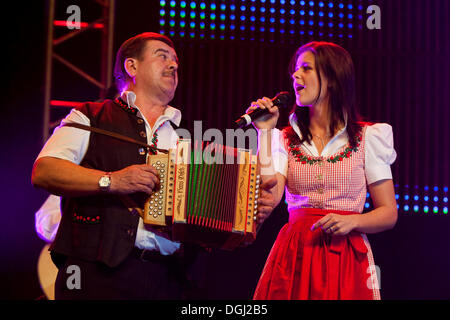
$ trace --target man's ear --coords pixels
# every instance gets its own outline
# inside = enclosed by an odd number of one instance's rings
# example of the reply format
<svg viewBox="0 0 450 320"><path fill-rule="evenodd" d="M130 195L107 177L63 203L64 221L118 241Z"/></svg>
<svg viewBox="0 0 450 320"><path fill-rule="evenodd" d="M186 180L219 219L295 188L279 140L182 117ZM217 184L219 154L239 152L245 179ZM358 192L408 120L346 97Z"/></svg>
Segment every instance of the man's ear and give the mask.
<svg viewBox="0 0 450 320"><path fill-rule="evenodd" d="M129 77L134 78L136 74L137 68L137 60L133 58L127 58L124 62L124 67Z"/></svg>

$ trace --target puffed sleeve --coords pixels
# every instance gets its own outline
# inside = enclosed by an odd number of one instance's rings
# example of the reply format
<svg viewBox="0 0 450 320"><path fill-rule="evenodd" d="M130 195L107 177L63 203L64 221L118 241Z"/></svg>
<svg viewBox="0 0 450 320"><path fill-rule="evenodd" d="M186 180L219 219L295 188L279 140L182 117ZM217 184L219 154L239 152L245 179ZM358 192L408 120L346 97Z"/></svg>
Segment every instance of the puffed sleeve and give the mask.
<svg viewBox="0 0 450 320"><path fill-rule="evenodd" d="M288 162L288 153L285 148L284 137L283 133L276 128L272 130L272 146L271 144L273 161L275 171L278 172L287 178Z"/></svg>
<svg viewBox="0 0 450 320"><path fill-rule="evenodd" d="M394 149L393 136L392 127L388 124L382 123L378 123L367 127L365 135L365 173L368 185L377 181L385 179L392 179L392 174L390 166L395 160L397 155Z"/></svg>

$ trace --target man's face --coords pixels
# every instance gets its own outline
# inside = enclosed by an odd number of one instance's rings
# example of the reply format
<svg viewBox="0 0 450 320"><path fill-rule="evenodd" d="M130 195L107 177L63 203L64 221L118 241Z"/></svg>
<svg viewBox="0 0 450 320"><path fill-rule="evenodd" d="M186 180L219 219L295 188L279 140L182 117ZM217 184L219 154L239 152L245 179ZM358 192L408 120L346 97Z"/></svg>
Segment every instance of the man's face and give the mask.
<svg viewBox="0 0 450 320"><path fill-rule="evenodd" d="M145 92L149 92L157 97L166 104L173 99L178 82L178 76L177 72L178 66L178 59L175 50L164 42L157 40L148 40L141 56L137 61L136 65L135 86L138 87Z"/></svg>

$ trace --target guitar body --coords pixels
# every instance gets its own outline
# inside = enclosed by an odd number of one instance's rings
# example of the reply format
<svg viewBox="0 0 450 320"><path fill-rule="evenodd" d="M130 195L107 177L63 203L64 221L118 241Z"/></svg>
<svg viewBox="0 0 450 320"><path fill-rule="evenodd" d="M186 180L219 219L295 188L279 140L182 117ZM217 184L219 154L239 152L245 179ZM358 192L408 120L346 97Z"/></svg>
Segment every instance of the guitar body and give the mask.
<svg viewBox="0 0 450 320"><path fill-rule="evenodd" d="M41 287L44 293L48 300L55 300L55 294L54 292L56 279L58 271L57 267L54 264L51 258L49 248L50 244L46 244L41 251L38 261L38 267L37 265L38 272L38 276Z"/></svg>

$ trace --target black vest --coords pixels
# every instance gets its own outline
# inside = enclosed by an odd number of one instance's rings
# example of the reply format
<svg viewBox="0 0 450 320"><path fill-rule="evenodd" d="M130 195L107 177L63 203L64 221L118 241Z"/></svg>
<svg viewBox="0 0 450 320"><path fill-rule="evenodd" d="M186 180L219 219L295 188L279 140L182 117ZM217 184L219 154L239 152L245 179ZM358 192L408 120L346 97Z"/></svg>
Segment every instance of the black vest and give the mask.
<svg viewBox="0 0 450 320"><path fill-rule="evenodd" d="M130 213L117 196L102 194L94 196L63 198L61 206L63 214L55 239L50 248L56 264L60 258L66 256L72 256L90 261L100 261L111 267L116 266L126 258L134 247L139 217ZM80 165L84 167L95 169L107 172L119 170L134 164L144 164L146 157L144 150L139 145L123 141L100 134L91 132L88 149ZM142 142L147 143L145 124L136 114L136 110L124 107L110 100L99 103L88 103L76 108L89 118L91 126L118 133ZM136 194L130 196L143 208L146 194Z"/></svg>

